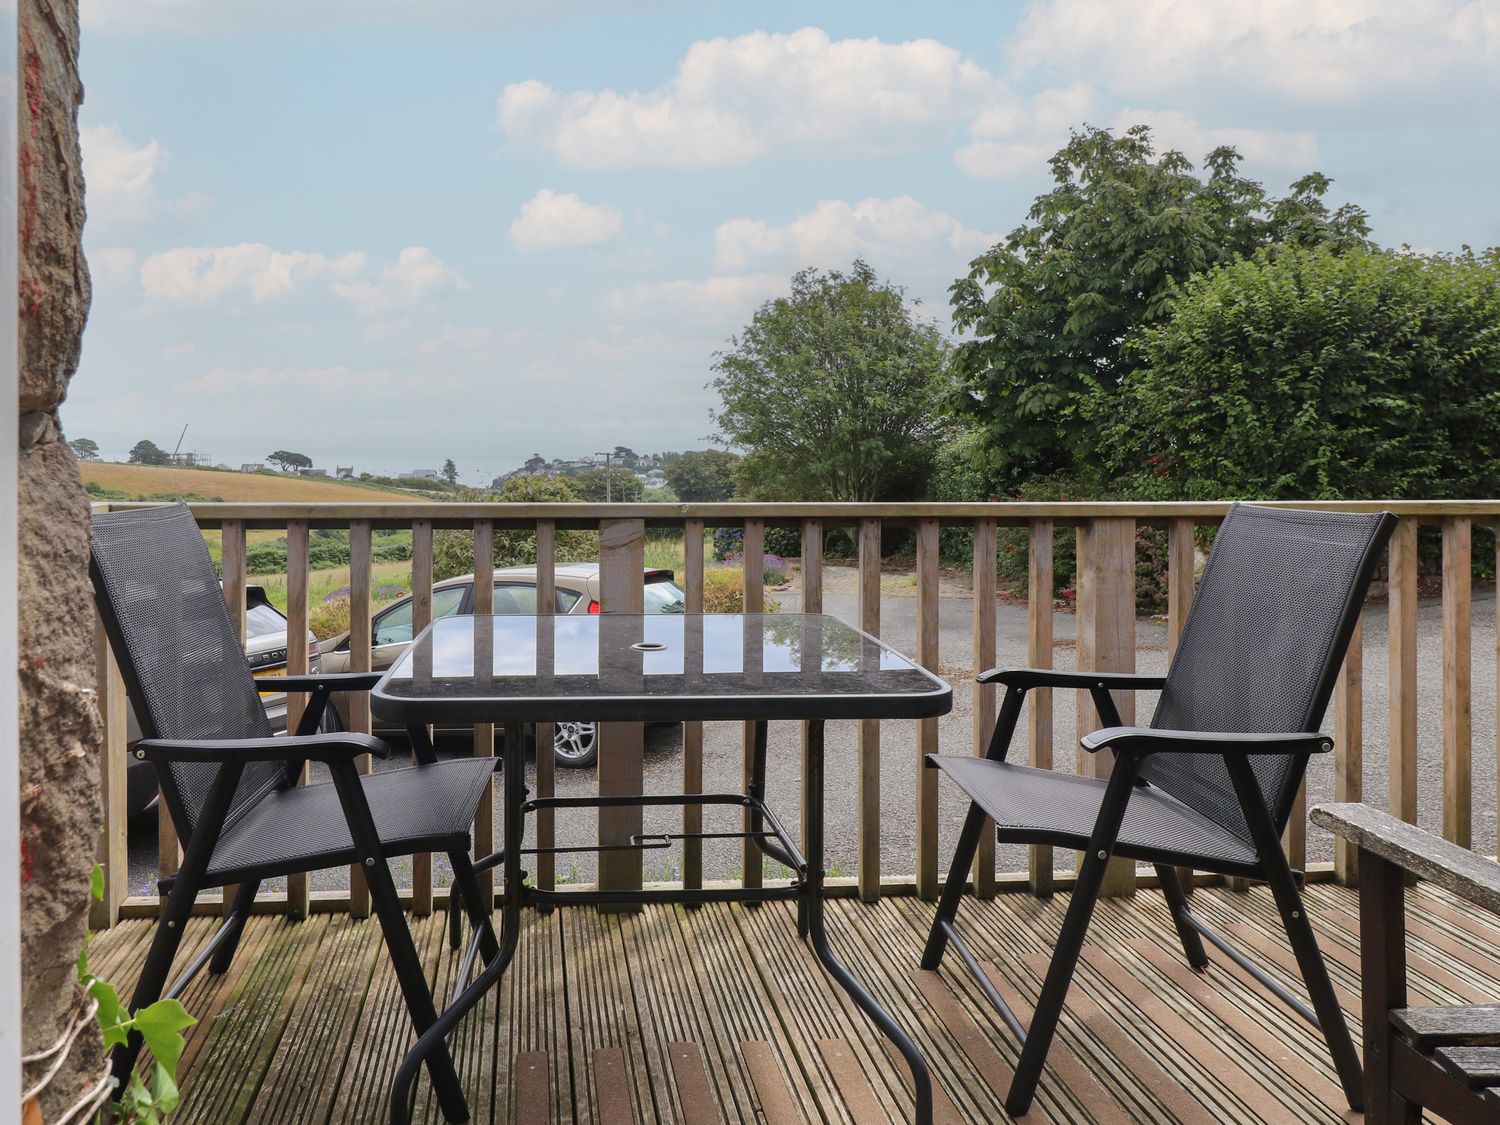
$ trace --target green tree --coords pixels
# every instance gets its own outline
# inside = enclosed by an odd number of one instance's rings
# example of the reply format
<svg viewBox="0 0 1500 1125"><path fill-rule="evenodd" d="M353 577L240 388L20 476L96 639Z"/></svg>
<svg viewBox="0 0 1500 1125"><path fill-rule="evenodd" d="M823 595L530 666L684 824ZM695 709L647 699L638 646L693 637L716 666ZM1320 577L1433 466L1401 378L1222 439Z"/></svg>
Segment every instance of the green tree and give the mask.
<svg viewBox="0 0 1500 1125"><path fill-rule="evenodd" d="M313 462L311 458L301 453L284 450L277 450L267 455L266 461L279 464L284 472L293 472L299 469L312 468Z"/></svg>
<svg viewBox="0 0 1500 1125"><path fill-rule="evenodd" d="M148 465L166 465L171 463L171 456L148 439L142 439L131 450L128 456L129 463Z"/></svg>
<svg viewBox="0 0 1500 1125"><path fill-rule="evenodd" d="M1331 181L1316 172L1297 180L1285 198L1273 199L1259 183L1238 174L1239 153L1220 146L1205 157L1206 178L1176 149L1156 154L1148 126L1135 126L1119 136L1098 127L1077 132L1050 161L1056 187L1035 199L1026 223L972 263L968 274L951 287L954 325L972 336L955 350L956 409L983 430L984 469L994 485L1008 490L1038 473L1075 472L1097 463L1100 419L1108 413L1089 400L1114 395L1128 366L1120 347L1132 329L1161 320L1174 282L1273 244L1331 245L1342 250L1363 245L1368 229L1365 212L1349 204L1331 212L1323 200Z"/></svg>
<svg viewBox="0 0 1500 1125"><path fill-rule="evenodd" d="M99 447L96 441L86 438L72 439L68 444L74 453L80 460L89 461L99 460Z"/></svg>
<svg viewBox="0 0 1500 1125"><path fill-rule="evenodd" d="M441 471L441 476L449 485L456 486L458 482L458 473L455 462L450 458L444 461Z"/></svg>
<svg viewBox="0 0 1500 1125"><path fill-rule="evenodd" d="M528 473L534 474L539 472L547 466L547 461L538 453L533 453L525 462L523 466Z"/></svg>
<svg viewBox="0 0 1500 1125"><path fill-rule="evenodd" d="M473 503L499 501L510 503L567 503L579 500L568 481L556 475L508 478L498 494L463 487L444 497L458 503ZM438 580L473 573L475 561L473 532L441 529L434 534L434 578ZM536 560L535 533L512 529L498 529L494 536L494 563L496 567L533 565ZM557 563L598 560L597 532L558 531L554 540Z"/></svg>
<svg viewBox="0 0 1500 1125"><path fill-rule="evenodd" d="M579 499L587 502L600 503L610 500L622 503L634 503L642 500L644 489L638 477L628 469L612 466L606 470L603 466L585 469L572 478L572 486Z"/></svg>
<svg viewBox="0 0 1500 1125"><path fill-rule="evenodd" d="M748 451L739 473L742 493L757 498L869 501L908 491L924 477L942 433L948 347L935 325L918 319L900 287L878 280L866 262L856 261L849 272L804 270L792 277L792 295L765 303L727 351L716 353L712 385L723 401L716 418L725 443Z"/></svg>
<svg viewBox="0 0 1500 1125"><path fill-rule="evenodd" d="M1500 493L1500 250L1425 257L1391 251L1296 249L1263 252L1185 282L1162 323L1143 329L1128 351L1141 366L1124 384L1111 442L1117 471L1134 476L1138 493L1162 498L1446 498Z"/></svg>
<svg viewBox="0 0 1500 1125"><path fill-rule="evenodd" d="M723 450L686 451L669 463L663 473L672 490L680 500L691 502L718 502L730 500L735 493L735 471L740 461L739 455Z"/></svg>

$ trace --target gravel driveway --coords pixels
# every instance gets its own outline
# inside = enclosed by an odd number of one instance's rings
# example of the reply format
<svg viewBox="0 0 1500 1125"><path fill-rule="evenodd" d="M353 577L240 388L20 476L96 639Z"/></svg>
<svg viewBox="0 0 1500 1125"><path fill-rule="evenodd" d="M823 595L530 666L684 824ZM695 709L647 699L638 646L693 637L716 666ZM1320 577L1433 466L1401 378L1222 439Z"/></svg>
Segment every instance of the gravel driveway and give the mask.
<svg viewBox="0 0 1500 1125"><path fill-rule="evenodd" d="M1495 851L1496 786L1494 593L1475 591L1473 621L1474 841L1481 852ZM1440 604L1434 600L1420 603L1418 619L1419 737L1419 821L1424 827L1440 829L1442 794L1442 649ZM881 745L882 874L911 874L914 864L914 781L917 765L915 722L891 720L883 725ZM940 721L940 746L945 753L970 753L972 748L971 600L966 578L943 576L940 618L941 673L954 685L954 710ZM856 854L856 723L829 722L826 741L827 837L830 875L854 875ZM1364 792L1370 803L1384 806L1387 792L1386 607L1371 605L1365 613ZM796 825L800 793L800 743L797 723L778 723L769 729L768 799L787 825ZM741 739L739 723L705 724L704 771L706 790L739 791L741 770ZM916 587L901 576L887 576L882 598L882 638L902 652L915 652ZM668 793L681 791L680 727L648 727L644 782L648 792ZM129 826L132 893L152 893L156 867L155 819L146 814ZM996 606L999 665L1025 665L1026 611L1024 605L1001 603ZM850 621L856 620L855 569L828 565L824 578L824 611ZM1055 759L1059 769L1073 770L1077 750L1072 696L1055 692ZM951 785L940 784L940 865L945 867L967 806ZM1143 619L1137 625L1137 668L1145 673L1165 670L1165 626ZM739 875L739 842L707 841L704 872L712 879ZM594 836L595 814L586 810L558 810L558 843L588 843ZM1074 667L1074 618L1059 611L1054 618L1056 667ZM1332 758L1314 759L1309 774L1309 803L1332 799ZM680 853L675 849L645 853L646 879L676 878L680 870ZM556 771L559 795L582 795L594 792L594 771ZM559 878L591 882L594 857L586 853L558 859ZM669 830L681 824L673 810L646 810L647 831ZM1331 840L1323 831L1309 828L1309 859L1331 858ZM709 830L737 828L737 814L707 810L704 825ZM1001 849L1000 871L1024 870L1025 862L1021 849ZM314 876L315 889L337 889L345 884L343 869ZM775 592L787 613L799 609L799 595L792 589ZM1144 723L1154 705L1154 693L1141 698L1138 715ZM442 752L465 753L468 747L460 741L440 748ZM1072 865L1071 854L1058 854L1059 865ZM410 882L404 862L397 882ZM534 789L534 765L528 764L529 785Z"/></svg>

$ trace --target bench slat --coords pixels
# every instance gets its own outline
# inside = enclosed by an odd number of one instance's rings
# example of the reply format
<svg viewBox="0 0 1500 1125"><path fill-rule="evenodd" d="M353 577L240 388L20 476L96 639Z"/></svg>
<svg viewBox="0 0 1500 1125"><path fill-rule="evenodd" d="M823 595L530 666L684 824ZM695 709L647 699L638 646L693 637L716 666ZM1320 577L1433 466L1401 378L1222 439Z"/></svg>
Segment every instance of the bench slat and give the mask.
<svg viewBox="0 0 1500 1125"><path fill-rule="evenodd" d="M1394 1029L1416 1049L1425 1053L1442 1046L1487 1046L1500 1045L1500 1004L1470 1004L1394 1009L1389 1016Z"/></svg>
<svg viewBox="0 0 1500 1125"><path fill-rule="evenodd" d="M1478 1089L1500 1085L1500 1046L1453 1046L1437 1048L1433 1056L1448 1072L1473 1089Z"/></svg>

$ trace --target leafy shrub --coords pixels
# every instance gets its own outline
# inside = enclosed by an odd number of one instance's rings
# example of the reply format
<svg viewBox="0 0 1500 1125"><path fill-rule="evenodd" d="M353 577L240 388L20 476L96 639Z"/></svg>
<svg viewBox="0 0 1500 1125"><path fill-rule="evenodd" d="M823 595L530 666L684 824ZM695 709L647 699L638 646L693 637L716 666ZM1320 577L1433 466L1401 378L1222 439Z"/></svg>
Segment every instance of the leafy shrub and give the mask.
<svg viewBox="0 0 1500 1125"><path fill-rule="evenodd" d="M575 501L576 497L567 481L559 476L508 478L498 495L475 489L460 489L452 496L455 502L478 503L496 501L515 503L566 503ZM475 565L473 532L444 529L434 534L434 575L436 580L472 573ZM494 564L497 568L534 564L536 560L535 533L517 530L497 530L494 539ZM595 561L599 552L597 532L559 531L555 541L557 563Z"/></svg>
<svg viewBox="0 0 1500 1125"><path fill-rule="evenodd" d="M1291 247L1263 253L1191 278L1174 294L1167 319L1133 338L1137 368L1125 381L1111 441L1116 471L1127 475L1141 496L1154 499L1310 499L1492 496L1500 489L1500 253L1419 256L1389 251L1355 250L1342 254Z"/></svg>
<svg viewBox="0 0 1500 1125"><path fill-rule="evenodd" d="M704 569L704 611L708 613L744 613L744 574L742 569L730 566L711 566ZM765 612L770 613L780 612L780 601L767 595L764 600Z"/></svg>
<svg viewBox="0 0 1500 1125"><path fill-rule="evenodd" d="M790 576L791 566L787 560L777 555L767 553L763 558L763 585L768 586L779 586L785 583Z"/></svg>
<svg viewBox="0 0 1500 1125"><path fill-rule="evenodd" d="M763 549L768 557L776 556L783 560L800 557L802 552L801 529L794 527L766 527L763 534ZM742 528L732 527L715 528L712 538L713 556L716 561L722 562L741 556L743 549L744 532Z"/></svg>

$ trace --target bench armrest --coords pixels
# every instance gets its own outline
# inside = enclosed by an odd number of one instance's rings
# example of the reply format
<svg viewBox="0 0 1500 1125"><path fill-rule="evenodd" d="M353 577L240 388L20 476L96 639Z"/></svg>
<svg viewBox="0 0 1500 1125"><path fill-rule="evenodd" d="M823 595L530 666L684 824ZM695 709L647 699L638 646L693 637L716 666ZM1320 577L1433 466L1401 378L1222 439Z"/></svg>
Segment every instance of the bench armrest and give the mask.
<svg viewBox="0 0 1500 1125"><path fill-rule="evenodd" d="M332 734L297 735L262 738L196 740L150 739L137 742L133 751L137 758L150 761L238 762L244 764L255 762L313 760L325 762L351 760L364 753L383 758L389 757L390 747L382 740L371 735L343 732Z"/></svg>
<svg viewBox="0 0 1500 1125"><path fill-rule="evenodd" d="M1084 689L1103 687L1115 690L1160 690L1164 685L1166 677L1128 673L1060 671L1051 669L1021 668L994 668L978 674L976 681L981 684L998 683L1007 687L1022 689L1049 687Z"/></svg>
<svg viewBox="0 0 1500 1125"><path fill-rule="evenodd" d="M1081 747L1091 753L1106 749L1143 755L1157 753L1276 754L1326 752L1332 749L1332 740L1316 732L1268 733L1204 732L1122 726L1103 728L1080 738Z"/></svg>
<svg viewBox="0 0 1500 1125"><path fill-rule="evenodd" d="M1456 844L1442 839L1370 806L1358 803L1330 803L1315 806L1309 816L1314 823L1355 844L1361 849L1418 875L1489 911L1500 914L1500 865Z"/></svg>

